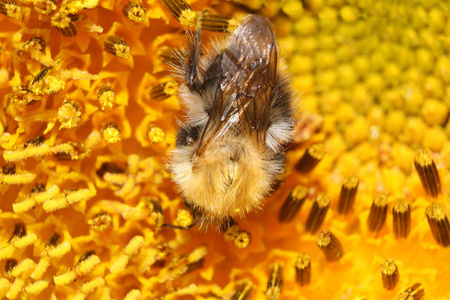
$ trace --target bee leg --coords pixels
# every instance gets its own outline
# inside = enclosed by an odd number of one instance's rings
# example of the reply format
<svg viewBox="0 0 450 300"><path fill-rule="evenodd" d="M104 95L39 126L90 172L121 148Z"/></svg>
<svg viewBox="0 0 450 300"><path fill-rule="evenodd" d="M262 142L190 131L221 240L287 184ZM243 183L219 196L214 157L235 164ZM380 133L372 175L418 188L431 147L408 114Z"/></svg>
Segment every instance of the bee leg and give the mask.
<svg viewBox="0 0 450 300"><path fill-rule="evenodd" d="M187 70L188 70L187 74L187 83L190 90L198 89L200 85L198 78L198 66L200 58L202 51L202 47L201 40L202 32L201 25L198 23L195 33L188 33L189 41L187 57L187 65L188 63Z"/></svg>
<svg viewBox="0 0 450 300"><path fill-rule="evenodd" d="M164 226L170 228L184 230L188 230L195 226L196 224L195 222L190 225L191 226L183 227L171 224L167 224L167 223L162 224L162 226Z"/></svg>

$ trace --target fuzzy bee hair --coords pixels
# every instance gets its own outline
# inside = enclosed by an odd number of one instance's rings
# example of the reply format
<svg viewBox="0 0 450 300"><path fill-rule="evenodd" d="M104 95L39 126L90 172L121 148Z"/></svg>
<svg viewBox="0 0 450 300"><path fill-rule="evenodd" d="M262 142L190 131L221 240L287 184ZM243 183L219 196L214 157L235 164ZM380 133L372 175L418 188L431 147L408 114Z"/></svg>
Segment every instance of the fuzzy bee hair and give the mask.
<svg viewBox="0 0 450 300"><path fill-rule="evenodd" d="M193 211L196 223L205 228L212 224L223 229L234 222L235 217L243 217L249 212L260 207L264 198L270 194L282 171L285 158L283 153L285 145L290 142L293 134L293 98L288 78L280 71L277 41L270 22L266 18L256 15L248 15L232 34L215 43L213 48L203 55L201 40L201 29L189 34L189 43L186 49L175 52L176 63L174 65L181 82L179 96L186 109L187 117L177 134L176 147L172 154L170 164L174 180L185 199L187 206Z"/></svg>

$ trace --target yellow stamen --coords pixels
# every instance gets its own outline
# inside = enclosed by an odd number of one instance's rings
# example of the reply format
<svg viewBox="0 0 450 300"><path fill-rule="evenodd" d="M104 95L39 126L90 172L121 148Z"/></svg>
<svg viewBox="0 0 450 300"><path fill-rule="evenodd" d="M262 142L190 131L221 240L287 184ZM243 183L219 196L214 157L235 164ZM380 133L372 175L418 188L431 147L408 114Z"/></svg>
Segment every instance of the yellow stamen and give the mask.
<svg viewBox="0 0 450 300"><path fill-rule="evenodd" d="M425 295L425 291L424 288L421 288L421 283L416 283L414 284L403 292L401 292L397 299L400 300L410 300L408 299L415 300L421 300L423 299Z"/></svg>
<svg viewBox="0 0 450 300"><path fill-rule="evenodd" d="M9 17L14 18L19 20L22 19L22 12L21 8L15 1L9 0L2 0L0 3L0 13L1 13Z"/></svg>
<svg viewBox="0 0 450 300"><path fill-rule="evenodd" d="M436 241L441 245L445 247L450 246L450 224L447 216L446 216L444 211L439 203L432 203L427 207L426 212L426 216L433 236Z"/></svg>
<svg viewBox="0 0 450 300"><path fill-rule="evenodd" d="M97 231L101 232L111 227L112 222L112 218L107 212L103 211L95 215L92 219L88 220L88 224L92 227L91 228Z"/></svg>
<svg viewBox="0 0 450 300"><path fill-rule="evenodd" d="M124 8L123 11L126 17L130 20L134 22L144 22L146 19L146 11L144 7L141 3L138 3L130 1Z"/></svg>
<svg viewBox="0 0 450 300"><path fill-rule="evenodd" d="M32 260L28 258L26 258L16 265L11 272L11 276L16 277L20 277L24 278L28 277L33 270L36 266L35 262Z"/></svg>
<svg viewBox="0 0 450 300"><path fill-rule="evenodd" d="M237 281L235 288L235 292L232 297L231 299L234 300L240 300L249 299L250 297L251 292L253 288L253 284L249 281L247 280L243 280L238 282Z"/></svg>
<svg viewBox="0 0 450 300"><path fill-rule="evenodd" d="M78 276L82 276L88 273L93 270L93 268L101 262L99 257L96 255L89 255L88 257L84 259L80 259L80 261L75 268L75 272L76 272Z"/></svg>
<svg viewBox="0 0 450 300"><path fill-rule="evenodd" d="M97 93L97 97L102 107L102 110L105 110L105 108L111 109L115 103L116 101L116 96L114 91L112 87L108 86L101 86Z"/></svg>
<svg viewBox="0 0 450 300"><path fill-rule="evenodd" d="M59 31L66 37L73 37L77 35L77 28L74 22L79 19L77 15L69 14L66 12L61 12L61 11L52 16L51 21L51 25L54 27Z"/></svg>
<svg viewBox="0 0 450 300"><path fill-rule="evenodd" d="M378 232L383 226L385 222L387 214L388 202L388 195L386 194L382 194L375 198L371 207L370 213L367 221L369 230L373 232Z"/></svg>
<svg viewBox="0 0 450 300"><path fill-rule="evenodd" d="M411 212L409 204L405 197L397 199L394 205L393 210L393 225L394 235L398 238L406 238L410 232L411 226Z"/></svg>
<svg viewBox="0 0 450 300"><path fill-rule="evenodd" d="M359 181L357 177L353 176L350 176L346 178L345 177L342 187L339 199L337 210L339 214L346 215L349 213L352 208L354 204L359 183Z"/></svg>
<svg viewBox="0 0 450 300"><path fill-rule="evenodd" d="M202 14L201 17L200 21L202 29L211 31L228 32L233 32L236 28L239 22L235 19L227 16L218 15L214 15L206 13L207 14Z"/></svg>
<svg viewBox="0 0 450 300"><path fill-rule="evenodd" d="M309 172L321 161L325 154L325 149L324 144L320 143L313 145L305 151L304 155L302 156L295 166L296 170L299 172L304 173Z"/></svg>
<svg viewBox="0 0 450 300"><path fill-rule="evenodd" d="M429 151L425 150L420 150L416 155L414 159L414 164L426 193L433 197L437 197L441 191L441 184L438 171L435 163Z"/></svg>
<svg viewBox="0 0 450 300"><path fill-rule="evenodd" d="M173 95L177 95L176 94L178 91L178 84L174 81L170 81L162 83L161 83L154 86L150 89L150 94L149 94L152 99L157 101L161 101L166 99Z"/></svg>
<svg viewBox="0 0 450 300"><path fill-rule="evenodd" d="M60 244L55 247L49 248L47 251L49 256L53 258L59 258L70 252L71 248L71 246L69 242L68 241L64 241L64 242Z"/></svg>
<svg viewBox="0 0 450 300"><path fill-rule="evenodd" d="M278 218L280 222L290 222L295 216L301 208L308 194L308 189L303 186L299 185L294 188L288 196L281 209Z"/></svg>
<svg viewBox="0 0 450 300"><path fill-rule="evenodd" d="M70 270L66 272L66 273L52 277L54 278L54 282L56 286L61 286L66 285L76 280L77 276L76 272L72 270Z"/></svg>
<svg viewBox="0 0 450 300"><path fill-rule="evenodd" d="M320 228L324 221L328 210L330 206L330 197L324 193L320 193L316 198L312 207L309 215L305 225L305 230L313 234L317 232Z"/></svg>
<svg viewBox="0 0 450 300"><path fill-rule="evenodd" d="M267 283L266 298L271 300L275 300L280 298L281 293L283 284L282 275L282 265L279 263L275 263L270 266L270 271L269 278Z"/></svg>
<svg viewBox="0 0 450 300"><path fill-rule="evenodd" d="M182 227L187 228L192 225L192 224L194 220L192 213L189 210L185 209L179 209L177 213L177 221L178 225Z"/></svg>
<svg viewBox="0 0 450 300"><path fill-rule="evenodd" d="M73 128L77 126L81 119L81 110L79 106L76 101L74 101L64 100L64 102L62 106L58 109L58 120L60 121L61 125L59 129L66 128Z"/></svg>
<svg viewBox="0 0 450 300"><path fill-rule="evenodd" d="M114 36L109 36L106 40L104 45L106 51L120 58L128 59L130 57L131 53L131 52L130 48L128 44L118 37Z"/></svg>
<svg viewBox="0 0 450 300"><path fill-rule="evenodd" d="M37 280L41 279L47 270L50 264L50 257L48 256L42 256L38 263L37 264L35 269L31 275L31 277L33 280Z"/></svg>
<svg viewBox="0 0 450 300"><path fill-rule="evenodd" d="M124 300L140 300L142 297L140 290L134 289L127 293L127 294L124 298Z"/></svg>
<svg viewBox="0 0 450 300"><path fill-rule="evenodd" d="M241 249L246 248L248 247L251 241L251 237L249 233L245 231L241 231L237 236L234 241L234 243L236 247Z"/></svg>
<svg viewBox="0 0 450 300"><path fill-rule="evenodd" d="M304 286L309 284L311 279L311 259L309 255L305 254L300 254L297 258L295 265L296 275L296 279L297 283L301 286Z"/></svg>
<svg viewBox="0 0 450 300"><path fill-rule="evenodd" d="M85 283L82 285L80 290L85 294L88 294L92 292L96 289L104 286L105 285L105 281L103 278L99 277L97 278L95 278L90 281Z"/></svg>
<svg viewBox="0 0 450 300"><path fill-rule="evenodd" d="M338 239L328 230L324 230L320 232L319 233L316 242L317 246L322 250L328 262L331 262L339 260L343 255L343 249Z"/></svg>
<svg viewBox="0 0 450 300"><path fill-rule="evenodd" d="M29 294L36 295L40 293L49 286L49 282L45 280L40 280L29 284L25 289L26 293Z"/></svg>
<svg viewBox="0 0 450 300"><path fill-rule="evenodd" d="M102 134L104 139L109 143L116 143L120 141L121 141L120 133L121 135L121 133L119 129L115 123L111 123L107 125L102 129Z"/></svg>
<svg viewBox="0 0 450 300"><path fill-rule="evenodd" d="M398 269L393 259L387 259L389 260L384 261L382 265L381 266L381 272L383 285L385 289L389 290L393 290L396 286L399 280L399 274Z"/></svg>
<svg viewBox="0 0 450 300"><path fill-rule="evenodd" d="M150 142L155 143L160 143L164 141L166 136L164 131L159 127L155 126L153 126L149 128L147 132L147 136Z"/></svg>
<svg viewBox="0 0 450 300"><path fill-rule="evenodd" d="M125 247L123 250L123 253L131 257L132 256L136 254L144 245L145 244L144 237L142 236L134 236Z"/></svg>
<svg viewBox="0 0 450 300"><path fill-rule="evenodd" d="M18 296L22 291L25 284L24 280L17 278L13 283L9 291L6 295L7 298L10 299L14 299L18 297Z"/></svg>

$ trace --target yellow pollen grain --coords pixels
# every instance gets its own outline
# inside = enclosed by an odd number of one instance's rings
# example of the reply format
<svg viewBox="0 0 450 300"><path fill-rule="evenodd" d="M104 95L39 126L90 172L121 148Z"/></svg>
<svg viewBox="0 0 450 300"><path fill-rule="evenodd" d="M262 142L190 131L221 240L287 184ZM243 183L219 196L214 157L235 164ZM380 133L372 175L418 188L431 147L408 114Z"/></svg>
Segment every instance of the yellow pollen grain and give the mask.
<svg viewBox="0 0 450 300"><path fill-rule="evenodd" d="M113 126L110 126L102 130L102 135L105 140L109 143L116 143L121 141L121 134L119 129Z"/></svg>
<svg viewBox="0 0 450 300"><path fill-rule="evenodd" d="M177 213L177 222L179 226L186 228L192 225L193 221L193 217L190 211L186 209L179 209Z"/></svg>
<svg viewBox="0 0 450 300"><path fill-rule="evenodd" d="M71 204L76 203L81 201L90 199L92 197L91 192L87 189L78 189L80 190L66 192L66 199L69 204Z"/></svg>
<svg viewBox="0 0 450 300"><path fill-rule="evenodd" d="M37 263L36 267L31 275L31 278L35 280L38 280L42 278L44 274L47 270L50 264L50 257L48 256L42 256L38 263Z"/></svg>
<svg viewBox="0 0 450 300"><path fill-rule="evenodd" d="M99 277L97 278L95 278L90 281L83 284L80 289L82 293L87 294L91 293L95 289L102 287L105 285L105 281L103 278Z"/></svg>
<svg viewBox="0 0 450 300"><path fill-rule="evenodd" d="M8 0L6 1L2 1L2 3L0 5L4 6L0 9L2 9L2 13L3 13L7 16L18 20L22 19L22 11L21 7L14 1Z"/></svg>
<svg viewBox="0 0 450 300"><path fill-rule="evenodd" d="M75 271L71 270L69 270L69 271L63 274L52 277L54 278L54 282L56 286L61 286L66 285L76 280L77 276L77 274Z"/></svg>
<svg viewBox="0 0 450 300"><path fill-rule="evenodd" d="M150 142L155 143L159 143L164 141L166 136L164 131L159 127L155 126L153 126L149 128L147 132L147 136Z"/></svg>
<svg viewBox="0 0 450 300"><path fill-rule="evenodd" d="M111 109L115 103L116 101L116 97L114 92L111 88L110 90L105 90L98 95L98 99L102 108L102 110L105 110L106 108Z"/></svg>
<svg viewBox="0 0 450 300"><path fill-rule="evenodd" d="M88 273L97 265L101 262L99 257L96 255L91 255L86 259L80 262L75 268L75 272L76 272L78 276L82 276Z"/></svg>
<svg viewBox="0 0 450 300"><path fill-rule="evenodd" d="M34 194L32 196L37 203L41 204L55 197L59 194L60 190L58 186L54 185L47 189L49 190L40 193Z"/></svg>
<svg viewBox="0 0 450 300"><path fill-rule="evenodd" d="M59 258L70 252L71 248L71 246L69 242L67 241L65 241L55 247L51 247L46 251L48 251L48 255L53 258Z"/></svg>
<svg viewBox="0 0 450 300"><path fill-rule="evenodd" d="M189 9L184 9L181 13L181 14L179 18L179 22L184 26L195 26L198 16L196 12Z"/></svg>
<svg viewBox="0 0 450 300"><path fill-rule="evenodd" d="M22 291L25 284L24 280L17 278L13 283L9 291L6 295L6 298L11 299L16 299Z"/></svg>
<svg viewBox="0 0 450 300"><path fill-rule="evenodd" d="M22 249L26 247L35 243L37 239L37 238L36 234L32 233L23 237L17 238L15 238L13 243L16 248Z"/></svg>
<svg viewBox="0 0 450 300"><path fill-rule="evenodd" d="M127 293L127 294L124 299L125 300L140 300L142 297L141 292L139 290L135 289Z"/></svg>
<svg viewBox="0 0 450 300"><path fill-rule="evenodd" d="M132 238L123 250L123 253L129 256L133 256L134 255L144 246L145 242L144 237L142 236L136 236Z"/></svg>
<svg viewBox="0 0 450 300"><path fill-rule="evenodd" d="M68 205L66 198L64 195L61 195L57 197L46 201L43 203L43 207L44 209L47 213L51 212L64 208Z"/></svg>
<svg viewBox="0 0 450 300"><path fill-rule="evenodd" d="M13 211L16 213L23 213L28 211L34 208L36 204L36 201L32 198L28 198L23 201L17 203L13 203L12 208L13 206Z"/></svg>
<svg viewBox="0 0 450 300"><path fill-rule="evenodd" d="M1 245L0 248L0 260L3 260L12 257L12 256L14 253L15 249L14 245L8 244L4 245Z"/></svg>
<svg viewBox="0 0 450 300"><path fill-rule="evenodd" d="M236 237L234 240L234 243L236 247L241 249L246 248L248 247L251 241L251 238L249 233L245 231L241 231Z"/></svg>
<svg viewBox="0 0 450 300"><path fill-rule="evenodd" d="M19 185L31 183L36 178L36 174L28 173L24 173L20 174L16 174L10 175L0 174L0 183L7 184L15 184Z"/></svg>
<svg viewBox="0 0 450 300"><path fill-rule="evenodd" d="M124 270L129 261L130 257L127 255L123 253L119 255L119 256L113 265L111 266L110 271L112 274L116 274Z"/></svg>
<svg viewBox="0 0 450 300"><path fill-rule="evenodd" d="M11 272L11 275L14 277L19 277L23 275L23 277L28 277L27 274L27 272L29 276L30 271L36 267L36 265L34 261L28 258L25 259L20 262L20 263L15 266Z"/></svg>
<svg viewBox="0 0 450 300"><path fill-rule="evenodd" d="M25 290L27 294L30 294L35 295L40 293L49 286L49 282L44 280L40 280L32 283L27 286L26 286Z"/></svg>
<svg viewBox="0 0 450 300"><path fill-rule="evenodd" d="M73 128L77 126L81 119L81 112L79 107L77 103L73 101L71 101L65 100L63 105L58 109L58 120L60 121L61 125L59 129L66 128L71 129L69 128Z"/></svg>

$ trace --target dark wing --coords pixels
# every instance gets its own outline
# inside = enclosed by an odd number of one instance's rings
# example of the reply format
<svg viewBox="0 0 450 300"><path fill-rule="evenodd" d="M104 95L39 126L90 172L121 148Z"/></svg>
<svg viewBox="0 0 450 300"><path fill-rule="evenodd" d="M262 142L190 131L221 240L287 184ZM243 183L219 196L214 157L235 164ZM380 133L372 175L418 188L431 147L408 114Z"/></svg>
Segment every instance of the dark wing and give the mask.
<svg viewBox="0 0 450 300"><path fill-rule="evenodd" d="M271 94L275 83L277 71L277 45L273 30L268 20L262 16L250 15L241 23L229 39L226 48L219 52L221 75L207 123L204 129L197 153L200 157L208 146L216 141L222 136L233 126L239 125L240 129L243 133L247 131L250 135L254 135L258 141L264 143L267 130L269 126L269 115L271 104Z"/></svg>

